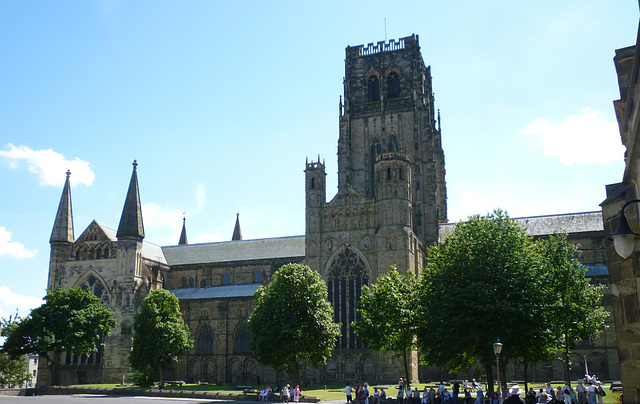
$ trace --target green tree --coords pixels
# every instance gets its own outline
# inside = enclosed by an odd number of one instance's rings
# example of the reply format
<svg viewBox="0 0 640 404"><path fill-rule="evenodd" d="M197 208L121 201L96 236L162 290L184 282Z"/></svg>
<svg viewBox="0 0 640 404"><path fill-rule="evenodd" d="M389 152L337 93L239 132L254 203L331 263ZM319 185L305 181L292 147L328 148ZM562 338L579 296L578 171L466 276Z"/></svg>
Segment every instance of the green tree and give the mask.
<svg viewBox="0 0 640 404"><path fill-rule="evenodd" d="M548 303L548 313L546 317L555 338L555 347L561 354L560 360L564 363L566 381L570 384L570 355L576 344L581 341L596 339L603 330L608 313L604 307L596 305L602 297L602 285L592 285L586 275L587 269L577 260L577 247L567 241L566 235L560 234L553 234L549 238L541 240L537 243L543 270L546 275L543 279L547 295L545 299Z"/></svg>
<svg viewBox="0 0 640 404"><path fill-rule="evenodd" d="M193 346L193 342L189 339L190 335L188 327L183 322L177 297L167 290L162 289L151 291L143 301L140 311L135 315L133 327L134 331L133 340L133 346L129 358L130 364L134 371L150 376L157 370L160 380L160 388L164 388L163 370L167 365L178 363L181 357Z"/></svg>
<svg viewBox="0 0 640 404"><path fill-rule="evenodd" d="M428 363L447 367L452 370L465 369L479 361L484 367L492 387L493 383L491 375L494 361L493 344L499 338L504 345L501 357L501 365L530 347L531 343L540 342L531 338L536 331L543 311L537 292L541 287L533 241L521 226L505 213L498 210L486 216L472 216L465 222L458 223L452 233L439 244L429 248L428 263L419 280L417 333L420 349L425 353L422 359Z"/></svg>
<svg viewBox="0 0 640 404"><path fill-rule="evenodd" d="M300 382L298 361L303 361L315 366L324 365L331 354L337 338L340 334L340 324L332 323L333 308L327 300L327 287L319 274L305 265L297 264L287 264L278 269L270 283L259 288L254 294L256 305L249 318L248 326L252 339L250 347L253 356L259 363L281 370L286 370L294 375L296 383Z"/></svg>
<svg viewBox="0 0 640 404"><path fill-rule="evenodd" d="M407 352L415 347L415 317L416 313L414 298L414 293L416 286L416 277L411 273L403 275L398 272L394 265L389 272L381 276L371 287L363 286L358 309L362 319L352 324L356 333L370 349L381 351L389 351L394 352L396 356L404 360L405 377L409 377Z"/></svg>
<svg viewBox="0 0 640 404"><path fill-rule="evenodd" d="M1 350L15 358L25 354L36 353L42 358L49 358L49 352L53 352L54 356L49 364L57 367L59 355L63 352L74 354L89 354L97 352L98 348L102 346L101 335L108 336L116 324L110 309L99 301L91 292L79 287L68 289L58 289L48 293L44 299L45 303L39 307L32 310L28 317L4 324L1 335L7 337Z"/></svg>
<svg viewBox="0 0 640 404"><path fill-rule="evenodd" d="M0 386L9 386L20 385L32 378L29 372L27 362L24 356L21 356L17 358L13 358L5 352L0 352Z"/></svg>

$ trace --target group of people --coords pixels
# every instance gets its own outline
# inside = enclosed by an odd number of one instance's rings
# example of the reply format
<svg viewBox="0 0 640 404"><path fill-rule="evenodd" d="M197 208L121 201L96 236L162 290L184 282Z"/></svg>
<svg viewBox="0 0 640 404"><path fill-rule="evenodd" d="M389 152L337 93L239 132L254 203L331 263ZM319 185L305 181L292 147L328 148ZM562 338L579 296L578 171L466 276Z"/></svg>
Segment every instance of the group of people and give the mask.
<svg viewBox="0 0 640 404"><path fill-rule="evenodd" d="M594 377L590 377L579 381L575 389L565 382L565 386L558 386L556 390L548 382L545 389L541 389L537 393L532 386L526 394L516 383L505 393L504 404L603 404L602 397L606 395L599 380ZM429 390L426 385L421 393L416 386L412 388L407 379L401 378L398 383L397 404L459 404L461 385L455 381L450 392L441 381L436 390L432 386ZM345 389L348 404L353 403L353 395L355 390L355 404L383 404L387 397L383 387L380 392L376 386L371 396L368 384L356 384L353 389L348 382ZM474 380L470 383L464 380L464 404L471 404L472 400L471 391L477 391L474 404L500 404L500 396L498 392L484 392L481 386ZM519 397L522 393L524 398Z"/></svg>
<svg viewBox="0 0 640 404"><path fill-rule="evenodd" d="M301 390L298 384L293 390L288 383L280 389L280 403L288 403L293 395L293 399L296 404L299 400L301 395ZM272 396L274 396L274 391L277 392L278 388L274 390L269 386L262 386L261 390L258 396L258 401L265 402L269 402Z"/></svg>
<svg viewBox="0 0 640 404"><path fill-rule="evenodd" d="M542 388L537 394L531 388L527 395L527 404L544 403L549 403L553 402L559 404L603 404L602 397L607 396L600 381L593 377L589 377L579 381L575 389L571 387L566 383L554 390L550 383L547 383L547 387L543 390Z"/></svg>
<svg viewBox="0 0 640 404"><path fill-rule="evenodd" d="M384 388L374 387L373 392L370 392L368 383L361 384L357 383L352 388L348 382L345 389L347 403L362 404L384 404L387 397ZM354 399L354 391L355 393L355 402Z"/></svg>

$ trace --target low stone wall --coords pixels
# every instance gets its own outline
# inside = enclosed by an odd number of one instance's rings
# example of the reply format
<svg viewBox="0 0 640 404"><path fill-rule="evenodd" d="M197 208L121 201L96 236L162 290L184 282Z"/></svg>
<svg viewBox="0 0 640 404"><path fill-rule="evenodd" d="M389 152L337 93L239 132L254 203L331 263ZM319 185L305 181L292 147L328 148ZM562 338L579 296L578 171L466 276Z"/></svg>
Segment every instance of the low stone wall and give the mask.
<svg viewBox="0 0 640 404"><path fill-rule="evenodd" d="M52 387L40 390L38 394L49 395L91 394L102 395L135 396L166 397L183 398L204 398L225 400L248 401L256 401L256 394L232 393L226 393L170 389L166 390L150 389L119 389L101 388L52 386ZM316 403L320 401L318 398L302 396L300 401Z"/></svg>
<svg viewBox="0 0 640 404"><path fill-rule="evenodd" d="M24 396L26 391L25 389L11 388L0 388L0 396Z"/></svg>

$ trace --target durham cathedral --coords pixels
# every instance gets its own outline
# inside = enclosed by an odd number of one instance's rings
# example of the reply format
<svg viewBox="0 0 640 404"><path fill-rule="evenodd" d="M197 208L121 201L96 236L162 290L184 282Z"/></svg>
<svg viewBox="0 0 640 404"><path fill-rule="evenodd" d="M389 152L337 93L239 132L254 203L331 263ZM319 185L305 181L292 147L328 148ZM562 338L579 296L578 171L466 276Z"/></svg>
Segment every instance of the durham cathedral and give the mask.
<svg viewBox="0 0 640 404"><path fill-rule="evenodd" d="M69 172L64 186L50 240L51 248L48 289L82 286L89 289L113 310L118 325L104 341L104 349L92 356L62 355L55 373L50 375L45 361L41 361L40 379L51 384L122 382L129 373L128 357L131 347L133 317L150 290L165 288L179 298L183 318L195 343L178 364L167 371L166 380L250 385L262 383L279 384L290 381L290 376L261 365L252 358L247 320L254 304L253 295L260 285L268 283L279 267L290 262L304 263L321 274L328 286L328 298L334 308L334 321L342 324L342 333L326 366L301 368L302 379L314 383L395 382L403 372L402 362L389 353L368 350L349 325L358 318L357 304L363 286L372 284L394 264L402 272L417 272L425 266L426 250L455 226L447 222L447 195L439 113L435 108L430 67L423 62L417 34L404 38L346 48L344 94L339 106L338 192L327 201L325 164L320 161L307 161L305 168L306 220L305 235L251 240L243 240L238 217L230 241L189 245L185 223L175 245L158 246L146 241L138 185L138 170L135 162L117 231L93 221L76 239L74 235ZM608 286L608 272L601 212L588 212L517 218L534 237L544 237L556 231L565 233L579 246L581 262L586 265L592 282ZM589 371L602 379L619 379L619 363L614 321L608 319L608 327L596 341L582 341L574 352L572 379L584 375L584 354L589 362ZM410 355L410 378L413 382L455 378L480 378L475 369L452 376L444 369L419 364L419 351ZM536 380L563 380L563 367L558 361L529 368L529 378ZM506 371L514 379L523 379L524 366L516 360ZM611 313L611 295L606 293L602 303Z"/></svg>

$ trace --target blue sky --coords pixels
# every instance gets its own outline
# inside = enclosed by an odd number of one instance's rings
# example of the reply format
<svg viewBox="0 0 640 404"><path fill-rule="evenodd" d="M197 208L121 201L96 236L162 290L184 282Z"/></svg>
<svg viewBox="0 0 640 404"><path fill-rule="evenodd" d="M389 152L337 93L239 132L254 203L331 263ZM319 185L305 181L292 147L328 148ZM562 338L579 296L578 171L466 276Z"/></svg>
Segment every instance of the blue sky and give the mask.
<svg viewBox="0 0 640 404"><path fill-rule="evenodd" d="M229 240L239 212L244 239L304 234L304 159L326 159L329 197L335 193L339 97L342 93L345 47L384 40L389 39L418 34L425 64L431 65L437 108L441 109L443 146L446 158L449 216L451 222L500 207L515 217L599 210L606 184L622 180L623 155L611 102L620 97L612 58L616 49L634 44L638 25L638 3L631 0L601 1L578 0L523 2L368 1L364 2L236 1L32 1L4 0L0 5L0 190L0 318L39 305L45 292L48 267L49 239L67 168L71 170L75 234L77 238L93 219L106 227L117 228L133 163L137 158L146 240L160 245L177 244L184 211L190 243Z"/></svg>

